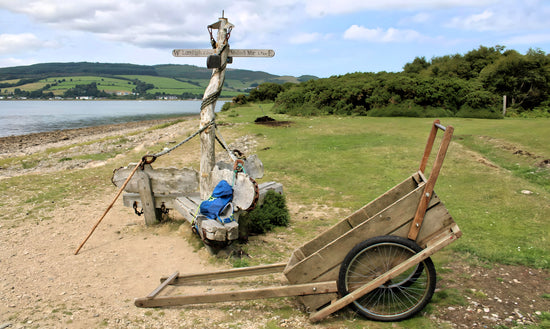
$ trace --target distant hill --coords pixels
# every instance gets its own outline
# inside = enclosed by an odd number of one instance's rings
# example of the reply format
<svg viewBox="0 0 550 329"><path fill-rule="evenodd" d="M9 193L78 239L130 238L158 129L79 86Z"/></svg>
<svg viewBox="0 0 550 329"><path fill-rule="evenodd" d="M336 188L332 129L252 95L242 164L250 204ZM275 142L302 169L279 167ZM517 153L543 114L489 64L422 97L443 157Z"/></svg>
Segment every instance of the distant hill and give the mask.
<svg viewBox="0 0 550 329"><path fill-rule="evenodd" d="M212 71L206 68L189 65L166 64L158 65L141 65L121 63L109 63L72 62L68 63L46 63L23 66L0 68L0 98L14 97L43 98L50 96L63 97L69 91L71 97L78 96L78 88L82 91L89 93L97 86L97 92L103 96L102 91L114 97L122 95L129 97L137 92L148 97L173 95L185 98L200 98L211 77ZM258 85L265 82L273 82L282 84L288 82L297 83L318 78L314 76L293 77L289 76L279 76L260 71L233 69L228 68L222 97L230 97L247 92Z"/></svg>

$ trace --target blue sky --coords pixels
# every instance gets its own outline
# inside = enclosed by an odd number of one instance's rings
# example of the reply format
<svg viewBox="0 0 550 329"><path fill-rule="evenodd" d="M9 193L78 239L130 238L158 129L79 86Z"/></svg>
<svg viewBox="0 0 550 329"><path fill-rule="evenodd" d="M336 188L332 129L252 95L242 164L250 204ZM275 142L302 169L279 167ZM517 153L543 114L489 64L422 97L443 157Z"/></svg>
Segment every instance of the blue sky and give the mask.
<svg viewBox="0 0 550 329"><path fill-rule="evenodd" d="M150 64L188 64L205 66L206 60L202 58L176 58L172 56L172 48L210 48L209 37L206 26L217 21L223 10L230 23L235 25L230 40L231 48L266 48L275 50L276 54L274 58L235 58L231 68L259 70L274 74L299 76L309 74L321 77L357 72L401 71L404 65L418 56L428 58L459 53L463 54L482 45L488 47L498 45L524 53L530 48L550 52L550 1L546 0L341 0L224 0L86 0L72 1L46 0L0 0L0 67L5 67L48 62L93 62Z"/></svg>

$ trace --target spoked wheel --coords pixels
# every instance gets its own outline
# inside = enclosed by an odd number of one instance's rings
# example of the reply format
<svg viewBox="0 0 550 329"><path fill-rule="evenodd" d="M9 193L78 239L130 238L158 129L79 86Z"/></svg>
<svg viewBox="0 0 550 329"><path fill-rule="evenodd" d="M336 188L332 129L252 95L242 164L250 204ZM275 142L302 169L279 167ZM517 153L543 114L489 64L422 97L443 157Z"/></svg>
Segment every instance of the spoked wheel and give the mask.
<svg viewBox="0 0 550 329"><path fill-rule="evenodd" d="M430 300L434 292L436 284L436 273L433 263L429 257L415 266L354 301L351 305L358 313L367 318L379 321L398 321L411 317L423 309ZM388 271L422 250L417 244L410 240L396 236L379 236L359 243L346 256L341 266L338 279L338 290L341 296L344 296Z"/></svg>

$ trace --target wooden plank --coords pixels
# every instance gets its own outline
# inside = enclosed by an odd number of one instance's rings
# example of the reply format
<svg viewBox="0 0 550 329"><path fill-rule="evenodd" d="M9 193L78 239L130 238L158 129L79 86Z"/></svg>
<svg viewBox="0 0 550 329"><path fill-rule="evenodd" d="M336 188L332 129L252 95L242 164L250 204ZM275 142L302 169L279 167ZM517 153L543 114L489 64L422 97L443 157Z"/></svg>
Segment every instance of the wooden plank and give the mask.
<svg viewBox="0 0 550 329"><path fill-rule="evenodd" d="M212 55L216 53L216 49L174 49L171 54L175 57L206 57L210 55Z"/></svg>
<svg viewBox="0 0 550 329"><path fill-rule="evenodd" d="M287 267L284 272L290 283L297 283L310 282L327 271L340 264L343 260L346 254L358 243L372 237L382 235L386 235L400 227L409 221L414 217L415 209L422 194L423 188L419 187L370 219L331 242L309 257L295 265L291 268Z"/></svg>
<svg viewBox="0 0 550 329"><path fill-rule="evenodd" d="M422 247L425 247L426 242L432 238L433 236L438 234L442 231L447 230L454 222L452 217L442 202L427 210L423 223L422 228L419 233L416 240L417 244ZM395 231L390 233L391 235L395 235L403 237L407 237L410 228L410 224L406 224Z"/></svg>
<svg viewBox="0 0 550 329"><path fill-rule="evenodd" d="M432 125L432 126L426 145L420 165L419 170L420 172L424 173L426 168L429 157L434 144L437 133L437 129L436 123L440 123L440 121L439 120L435 120Z"/></svg>
<svg viewBox="0 0 550 329"><path fill-rule="evenodd" d="M422 184L425 183L418 184L416 178L417 172L410 177L406 179L365 206L364 209L365 214L370 218L391 205L412 191L416 189ZM353 227L354 227L362 223L364 220L358 219L360 220L355 219L352 215L348 220Z"/></svg>
<svg viewBox="0 0 550 329"><path fill-rule="evenodd" d="M159 194L153 193L155 208L161 208L164 203L164 208L171 209L175 209L175 200L178 198L184 196L181 194ZM141 201L139 193L123 193L123 205L127 207L133 207L135 201L137 203L137 207L142 209Z"/></svg>
<svg viewBox="0 0 550 329"><path fill-rule="evenodd" d="M230 49L228 56L233 57L273 57L275 54L274 50L268 49ZM216 53L216 49L173 49L172 53L174 57L206 57L212 55Z"/></svg>
<svg viewBox="0 0 550 329"><path fill-rule="evenodd" d="M179 273L177 270L175 273L174 273L169 277L160 285L152 292L147 296L146 297L147 299L151 299L155 297L165 288L169 285L173 283L174 280L178 277Z"/></svg>
<svg viewBox="0 0 550 329"><path fill-rule="evenodd" d="M139 193L141 201L143 208L143 214L145 221L146 225L153 225L161 220L161 215L155 206L155 204L150 181L149 176L144 171L139 171L133 176L136 177L137 175L138 183Z"/></svg>
<svg viewBox="0 0 550 329"><path fill-rule="evenodd" d="M343 308L359 298L360 298L385 282L394 278L413 266L419 263L433 254L456 240L459 237L451 230L445 235L430 243L428 247L395 267L345 296L337 300L330 305L311 315L310 317L310 321L315 322L322 320L327 316Z"/></svg>
<svg viewBox="0 0 550 329"><path fill-rule="evenodd" d="M299 296L297 298L297 302L302 305L307 313L315 312L338 298L338 293L334 292L336 293L318 294L317 295Z"/></svg>
<svg viewBox="0 0 550 329"><path fill-rule="evenodd" d="M230 49L229 54L230 57L274 57L275 53L275 51L271 49Z"/></svg>
<svg viewBox="0 0 550 329"><path fill-rule="evenodd" d="M152 189L155 194L186 194L194 192L198 190L199 179L197 170L189 168L160 168L154 169L149 165L145 165L143 171L150 177ZM132 164L129 166L115 170L112 179L113 183L117 186L121 186L124 181L128 176L131 171ZM134 176L128 183L124 190L125 192L134 193L139 193L138 179Z"/></svg>
<svg viewBox="0 0 550 329"><path fill-rule="evenodd" d="M174 306L223 302L284 297L332 293L337 291L336 282L322 282L320 283L313 283L256 289L236 291L201 294L168 296L160 296L152 299L142 298L136 299L134 303L138 307L151 307Z"/></svg>
<svg viewBox="0 0 550 329"><path fill-rule="evenodd" d="M275 264L255 266L253 267L238 268L226 270L222 270L213 272L186 274L175 278L172 283L174 285L183 285L192 282L208 280L213 280L228 279L232 278L249 276L270 274L277 273L281 273L286 266L286 263L275 263ZM163 282L169 278L163 276L160 281Z"/></svg>
<svg viewBox="0 0 550 329"><path fill-rule="evenodd" d="M342 220L321 234L316 238L306 243L293 252L295 253L299 252L306 257L298 256L294 258L301 260L309 256L344 234L354 227L360 224L390 205L413 190L418 187L417 181L420 179L416 173L398 184L382 195ZM289 267L295 264L289 261Z"/></svg>
<svg viewBox="0 0 550 329"><path fill-rule="evenodd" d="M429 201L432 196L435 185L444 161L447 150L451 140L454 128L452 126L448 126L445 131L435 162L427 182L426 183L423 195L418 205L413 222L411 223L411 227L408 236L409 239L416 240L418 234L426 211L428 206ZM433 126L437 126L435 122Z"/></svg>
<svg viewBox="0 0 550 329"><path fill-rule="evenodd" d="M427 242L443 232L448 232L450 228L456 225L445 207L442 203L438 203L438 204L430 208L426 214L425 223L424 225L425 229L420 232L417 242L421 247L425 247ZM314 282L319 282L337 280L338 278L341 262L339 262L332 268L328 270L318 277L314 279ZM323 306L326 302L320 297L318 301L312 298L305 298L299 300L307 309L316 310L319 306ZM407 236L410 225L406 224L391 232L389 234L403 237Z"/></svg>
<svg viewBox="0 0 550 329"><path fill-rule="evenodd" d="M198 212L198 208L200 203L200 197L197 195L193 197L189 196L179 197L175 199L174 205L176 210L190 223L194 223L193 222L195 218L195 214Z"/></svg>

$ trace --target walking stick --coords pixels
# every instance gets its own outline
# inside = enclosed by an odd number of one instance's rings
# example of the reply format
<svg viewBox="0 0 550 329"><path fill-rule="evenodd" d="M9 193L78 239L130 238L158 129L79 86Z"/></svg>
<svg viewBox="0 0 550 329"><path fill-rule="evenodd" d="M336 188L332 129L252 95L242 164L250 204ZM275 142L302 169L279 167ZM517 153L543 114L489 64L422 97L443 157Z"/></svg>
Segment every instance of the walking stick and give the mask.
<svg viewBox="0 0 550 329"><path fill-rule="evenodd" d="M133 176L139 167L145 162L146 162L145 157L135 166L135 167L121 187L111 203L104 212L97 222L93 227L87 236L74 253L74 255L77 255L80 250L90 237L103 219L110 210Z"/></svg>

